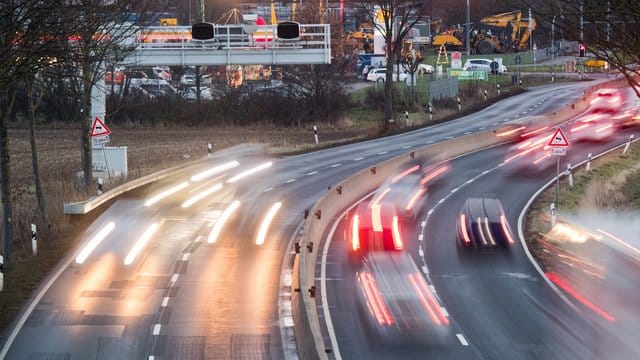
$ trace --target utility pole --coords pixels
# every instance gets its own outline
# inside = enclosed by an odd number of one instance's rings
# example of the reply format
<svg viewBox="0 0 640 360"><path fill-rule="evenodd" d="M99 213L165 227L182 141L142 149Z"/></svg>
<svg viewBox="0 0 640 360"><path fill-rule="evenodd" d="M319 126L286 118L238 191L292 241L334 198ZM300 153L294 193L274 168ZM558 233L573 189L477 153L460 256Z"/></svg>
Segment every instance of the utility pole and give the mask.
<svg viewBox="0 0 640 360"><path fill-rule="evenodd" d="M583 43L584 43L584 19L583 15L584 9L584 3L585 2L581 1L580 6L580 19L579 23L580 29L580 42Z"/></svg>
<svg viewBox="0 0 640 360"><path fill-rule="evenodd" d="M466 2L466 31L465 29L466 37L466 50L467 58L470 54L470 1L468 0Z"/></svg>

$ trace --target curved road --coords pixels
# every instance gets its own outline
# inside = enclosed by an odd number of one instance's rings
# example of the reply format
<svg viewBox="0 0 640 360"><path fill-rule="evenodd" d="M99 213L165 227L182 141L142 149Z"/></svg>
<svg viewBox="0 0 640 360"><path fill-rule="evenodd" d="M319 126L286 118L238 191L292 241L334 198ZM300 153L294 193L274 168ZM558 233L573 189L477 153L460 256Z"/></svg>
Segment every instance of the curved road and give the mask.
<svg viewBox="0 0 640 360"><path fill-rule="evenodd" d="M281 271L291 243L303 218L303 214L326 189L354 172L423 145L486 129L522 116L548 112L576 100L591 83L580 83L533 89L525 94L507 99L480 112L454 121L404 134L276 160L272 167L233 183L226 182L242 171L265 162L263 158L230 153L217 155L207 162L189 168L180 174L123 198L112 205L88 228L83 240L84 244L111 221L115 226L82 265L75 264L72 257L59 267L59 275L47 283L42 295L25 316L23 325L5 337L14 340L0 352L12 359L58 358L62 359L109 358L132 359L198 359L202 358L261 359L288 357L296 351L290 335L291 322L281 316L278 304L286 301L287 280L285 275L281 288ZM223 164L235 158L241 166L227 171L225 176L202 182L190 181L190 176L215 165ZM242 203L213 245L206 242L215 222L235 199ZM256 245L256 234L268 209L277 201L282 204L269 227L263 245ZM153 225L157 223L155 232L131 265L124 265L123 261L136 241ZM188 186L172 196L145 208L144 202L160 191L186 181ZM215 183L223 183L222 187L187 209L181 207L182 203L198 192L211 188ZM486 350L461 351L472 355Z"/></svg>

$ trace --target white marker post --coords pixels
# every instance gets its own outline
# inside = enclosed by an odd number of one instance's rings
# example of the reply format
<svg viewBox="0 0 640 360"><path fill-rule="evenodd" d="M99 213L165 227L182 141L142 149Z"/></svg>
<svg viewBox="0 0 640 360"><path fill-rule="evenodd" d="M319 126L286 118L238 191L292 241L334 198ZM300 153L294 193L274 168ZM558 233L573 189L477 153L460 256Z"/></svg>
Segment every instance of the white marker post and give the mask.
<svg viewBox="0 0 640 360"><path fill-rule="evenodd" d="M318 133L317 126L314 125L313 128L314 138L316 146L318 143L319 145Z"/></svg>
<svg viewBox="0 0 640 360"><path fill-rule="evenodd" d="M622 153L625 154L626 154L635 135L631 134L627 143L626 143Z"/></svg>
<svg viewBox="0 0 640 360"><path fill-rule="evenodd" d="M501 92L500 88L500 84L496 84L497 92L497 93L499 96Z"/></svg>
<svg viewBox="0 0 640 360"><path fill-rule="evenodd" d="M484 100L486 101L488 97L488 93L487 89L484 89Z"/></svg>
<svg viewBox="0 0 640 360"><path fill-rule="evenodd" d="M35 224L31 224L31 230L32 248L32 252L34 256L37 255L37 249L36 230L36 226Z"/></svg>
<svg viewBox="0 0 640 360"><path fill-rule="evenodd" d="M457 97L458 112L459 110L460 112L462 108L461 107L461 101L460 97Z"/></svg>
<svg viewBox="0 0 640 360"><path fill-rule="evenodd" d="M3 267L3 257L4 256L0 255L0 292L2 291L3 287Z"/></svg>
<svg viewBox="0 0 640 360"><path fill-rule="evenodd" d="M567 173L569 186L572 190L573 187L573 183L572 170L571 164L567 164L567 168L566 173Z"/></svg>
<svg viewBox="0 0 640 360"><path fill-rule="evenodd" d="M433 118L433 107L431 102L429 102L428 105L429 120L431 121Z"/></svg>
<svg viewBox="0 0 640 360"><path fill-rule="evenodd" d="M408 111L405 111L405 116L406 126L410 126L409 115Z"/></svg>
<svg viewBox="0 0 640 360"><path fill-rule="evenodd" d="M207 145L207 152L208 156L211 156L213 154L212 145L213 144L209 143Z"/></svg>
<svg viewBox="0 0 640 360"><path fill-rule="evenodd" d="M555 203L551 203L550 205L551 217L551 226L554 226L556 223L556 212Z"/></svg>
<svg viewBox="0 0 640 360"><path fill-rule="evenodd" d="M97 189L98 195L101 195L103 192L103 178L99 177L97 183Z"/></svg>
<svg viewBox="0 0 640 360"><path fill-rule="evenodd" d="M587 159L586 170L586 171L590 171L591 167L591 163L592 153L588 153Z"/></svg>

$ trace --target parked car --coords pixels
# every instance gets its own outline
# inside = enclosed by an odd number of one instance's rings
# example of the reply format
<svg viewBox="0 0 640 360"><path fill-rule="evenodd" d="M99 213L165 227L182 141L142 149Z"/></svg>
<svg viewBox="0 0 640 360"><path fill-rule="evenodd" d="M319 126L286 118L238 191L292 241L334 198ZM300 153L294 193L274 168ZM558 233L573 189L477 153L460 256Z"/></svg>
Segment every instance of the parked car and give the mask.
<svg viewBox="0 0 640 360"><path fill-rule="evenodd" d="M492 73L491 64L495 61L488 59L468 59L463 66L463 70L484 70L488 73ZM498 74L502 74L507 72L507 67L498 63L498 67L497 72Z"/></svg>
<svg viewBox="0 0 640 360"><path fill-rule="evenodd" d="M434 67L428 64L427 64L422 63L418 65L417 72L420 75L429 74L434 73L435 70Z"/></svg>
<svg viewBox="0 0 640 360"><path fill-rule="evenodd" d="M196 101L197 97L197 90L195 86L194 86L186 88L182 93L182 96L185 100L190 101ZM208 87L201 87L200 90L200 99L206 101L210 101L214 99L213 95L211 91Z"/></svg>
<svg viewBox="0 0 640 360"><path fill-rule="evenodd" d="M367 81L377 82L381 83L386 81L386 68L377 68L379 69L374 69L370 71L367 75ZM407 82L408 74L403 72L398 75L395 70L393 73L393 81L400 81Z"/></svg>

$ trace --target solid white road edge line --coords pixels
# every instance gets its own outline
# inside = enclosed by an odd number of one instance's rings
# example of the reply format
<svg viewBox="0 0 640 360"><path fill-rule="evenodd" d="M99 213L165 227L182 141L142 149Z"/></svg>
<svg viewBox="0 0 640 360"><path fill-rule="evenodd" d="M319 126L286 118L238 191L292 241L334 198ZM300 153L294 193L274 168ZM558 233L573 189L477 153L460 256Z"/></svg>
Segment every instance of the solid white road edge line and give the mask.
<svg viewBox="0 0 640 360"><path fill-rule="evenodd" d="M326 268L328 251L334 233L341 219L343 219L346 212L350 211L366 198L372 195L375 192L371 192L360 199L347 209L333 224L328 234L323 248L323 252L321 262L320 289L324 316L331 343L333 353L336 360L342 360L337 341L337 337L333 325L327 300L326 285Z"/></svg>
<svg viewBox="0 0 640 360"><path fill-rule="evenodd" d="M546 189L554 183L555 183L557 176L556 176L536 191L524 206L518 218L518 235L522 246L529 260L540 275L555 293L570 307L577 312L579 312L578 308L562 293L554 283L550 281L530 252L526 243L523 230L523 225L524 217L534 200ZM607 150L596 155L592 156L591 160L598 158L625 146L628 141L625 141L624 143ZM576 168L586 164L588 160L586 159L576 164L572 164L572 168ZM637 142L640 139L636 139L631 142ZM559 176L563 176L562 172Z"/></svg>
<svg viewBox="0 0 640 360"><path fill-rule="evenodd" d="M286 251L282 263L280 275L278 304L279 324L283 352L285 360L298 360L296 339L294 333L291 337L287 334L288 322L293 323L291 308L287 309L285 307L285 299L291 304L291 279L293 268L288 268L288 260L290 256L295 256ZM305 221L303 220L298 225L290 238L286 248L287 250L291 249L294 242L304 226ZM284 287L289 287L288 291L284 291ZM295 351L287 351L287 350L295 349Z"/></svg>

